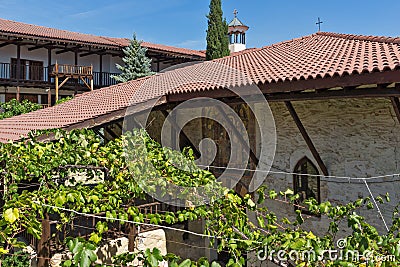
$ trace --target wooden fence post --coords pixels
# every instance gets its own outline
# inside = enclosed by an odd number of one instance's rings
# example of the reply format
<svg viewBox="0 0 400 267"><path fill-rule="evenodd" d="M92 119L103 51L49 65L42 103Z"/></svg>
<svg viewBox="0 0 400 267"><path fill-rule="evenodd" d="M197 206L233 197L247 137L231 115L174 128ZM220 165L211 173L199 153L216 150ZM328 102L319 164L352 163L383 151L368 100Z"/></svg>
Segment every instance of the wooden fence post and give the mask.
<svg viewBox="0 0 400 267"><path fill-rule="evenodd" d="M137 231L136 227L133 223L129 223L128 230L129 228L128 239L129 241L128 246L128 250L129 252L133 252L135 248L135 241L137 233Z"/></svg>
<svg viewBox="0 0 400 267"><path fill-rule="evenodd" d="M37 249L38 253L38 267L45 267L49 266L50 250L50 240L51 234L50 223L48 214L47 213L42 221L42 232L41 239L39 240Z"/></svg>

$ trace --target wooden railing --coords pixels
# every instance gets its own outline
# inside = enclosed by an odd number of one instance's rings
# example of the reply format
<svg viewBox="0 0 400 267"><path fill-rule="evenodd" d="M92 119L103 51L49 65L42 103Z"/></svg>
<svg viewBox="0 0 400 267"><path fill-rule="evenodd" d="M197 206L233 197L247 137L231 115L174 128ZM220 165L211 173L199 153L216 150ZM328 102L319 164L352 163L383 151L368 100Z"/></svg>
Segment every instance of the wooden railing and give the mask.
<svg viewBox="0 0 400 267"><path fill-rule="evenodd" d="M27 66L29 65L20 66L20 70L19 72L20 76L18 80L17 73L17 64L3 63L0 62L0 82L15 81L19 80L21 82L45 83L47 84L49 82L49 78L48 73L49 69L48 67L34 66ZM109 86L117 83L114 78L111 77L114 75L118 75L118 73L98 72L92 71L94 85L96 88ZM62 67L60 66L73 66L71 65L63 65L59 64L59 71L64 71L67 73L77 72L88 73L88 70L78 68L74 68ZM74 87L75 81L71 80L66 83ZM50 77L50 82L54 85L54 77ZM50 69L52 72L55 67L55 64ZM79 84L83 84L80 80Z"/></svg>
<svg viewBox="0 0 400 267"><path fill-rule="evenodd" d="M4 63L0 63L0 79L27 81L42 81L47 82L48 80L48 67L29 65L22 65L19 67L19 71L17 71L17 66L16 64Z"/></svg>
<svg viewBox="0 0 400 267"><path fill-rule="evenodd" d="M93 67L91 66L80 66L76 65L60 64L56 63L56 64L52 66L52 73L53 75L57 75L62 74L62 75L81 76L89 76L93 75Z"/></svg>

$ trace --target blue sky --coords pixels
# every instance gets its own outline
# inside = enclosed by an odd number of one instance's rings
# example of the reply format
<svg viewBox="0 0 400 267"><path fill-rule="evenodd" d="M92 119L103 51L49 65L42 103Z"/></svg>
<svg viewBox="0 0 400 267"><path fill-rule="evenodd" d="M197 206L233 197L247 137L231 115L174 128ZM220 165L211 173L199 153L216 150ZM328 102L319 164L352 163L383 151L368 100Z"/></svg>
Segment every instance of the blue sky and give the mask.
<svg viewBox="0 0 400 267"><path fill-rule="evenodd" d="M146 41L196 49L204 49L207 23L206 16L208 12L209 0L122 0L118 1L90 0L69 0L65 1L43 0L0 0L0 17L13 20L34 24L81 32L116 37L131 37L133 32L137 32L138 38ZM238 17L250 27L247 37L248 47L258 47L314 33L318 30L315 23L320 16L323 22L321 30L334 32L373 35L400 36L400 24L399 20L400 0L346 0L319 1L311 0L288 0L284 1L254 0L241 1L235 0L223 0L223 7L224 15L229 22L233 16L232 12L236 8L239 12Z"/></svg>

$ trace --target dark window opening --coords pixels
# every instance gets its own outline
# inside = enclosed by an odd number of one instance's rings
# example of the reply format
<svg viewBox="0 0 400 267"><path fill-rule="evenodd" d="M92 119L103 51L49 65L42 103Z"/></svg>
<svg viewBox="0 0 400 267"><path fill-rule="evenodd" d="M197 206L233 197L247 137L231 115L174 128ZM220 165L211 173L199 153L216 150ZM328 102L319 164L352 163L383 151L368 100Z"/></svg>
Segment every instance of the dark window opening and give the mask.
<svg viewBox="0 0 400 267"><path fill-rule="evenodd" d="M294 190L295 194L299 194L299 198L295 203L300 206L305 206L304 203L307 199L314 198L320 204L320 179L318 169L306 156L299 161L295 167L294 172L295 173L294 178ZM300 209L307 214L311 214L308 210L295 206L295 210Z"/></svg>

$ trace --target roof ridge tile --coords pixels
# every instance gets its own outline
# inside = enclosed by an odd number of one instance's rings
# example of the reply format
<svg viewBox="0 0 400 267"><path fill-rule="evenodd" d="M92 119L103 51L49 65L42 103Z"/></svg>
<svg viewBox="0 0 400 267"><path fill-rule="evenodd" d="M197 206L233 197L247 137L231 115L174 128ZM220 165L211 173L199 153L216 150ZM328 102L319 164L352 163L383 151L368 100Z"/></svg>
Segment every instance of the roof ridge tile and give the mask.
<svg viewBox="0 0 400 267"><path fill-rule="evenodd" d="M340 38L352 40L371 41L386 43L391 43L400 44L400 37L381 36L365 35L348 34L329 32L317 32L316 35L317 35Z"/></svg>

